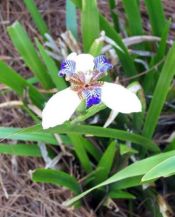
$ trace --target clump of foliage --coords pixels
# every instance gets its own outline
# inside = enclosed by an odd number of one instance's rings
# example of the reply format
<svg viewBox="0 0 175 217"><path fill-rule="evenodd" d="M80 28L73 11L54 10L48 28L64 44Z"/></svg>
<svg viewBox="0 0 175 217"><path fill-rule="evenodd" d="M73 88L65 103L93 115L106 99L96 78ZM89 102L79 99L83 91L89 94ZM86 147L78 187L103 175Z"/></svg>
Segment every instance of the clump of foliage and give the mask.
<svg viewBox="0 0 175 217"><path fill-rule="evenodd" d="M121 36L123 32L116 9L116 4L114 0L108 0L111 14L111 23L100 13L96 0L66 0L66 22L67 28L75 39L65 48L57 47L49 35L48 29L33 1L23 0L26 5L41 36L40 40L35 38L35 46L29 37L23 26L18 21L8 27L9 36L24 62L34 75L27 81L4 62L0 60L0 82L10 87L19 97L23 103L21 107L27 112L36 123L36 125L25 129L0 127L0 134L1 141L0 152L13 155L37 157L43 157L46 162L46 168L39 168L32 172L32 180L36 182L50 183L69 188L73 193L75 197L65 202L65 205L74 205L78 207L84 204L83 196L88 195L86 202L97 211L102 206L110 207L115 199L128 199L128 212L136 212L137 201L142 201L148 198L155 203L145 202L144 207L148 210L151 216L164 216L161 206L166 205L165 199L160 204L160 197L164 198L162 189L166 187L168 193L174 191L174 183L173 176L175 172L175 139L171 137L165 140L163 145L155 141L155 135L161 132L158 126L159 120L162 114L168 115L174 113L172 105L174 93L173 80L175 72L175 44L168 43L170 22L166 20L160 0L153 1L149 0L144 1L147 9L151 25L151 36L147 35L143 28L139 7L139 0L122 0L128 22L125 25L125 34L129 36L123 40ZM107 44L111 48L105 52L117 65L106 78L113 83L120 73L121 80L125 81L125 85L131 83L135 87L139 87L137 93L142 103L143 108L142 112L128 115L115 115L103 105L97 105L87 109L79 108L72 120L51 129L43 130L40 123L41 121L40 112L43 108L45 103L51 96L50 89L62 90L67 87L67 83L57 75L60 63L57 59L64 59L60 49L65 49L65 52L76 51L75 47L85 53L90 53L95 56L100 55ZM70 152L77 158L72 162L80 166L76 174L69 174L69 170L52 168L59 161L60 153L68 159ZM81 38L78 30L76 10L81 12ZM1 143L5 139L19 141L14 145ZM111 126L107 128L102 127L106 124L107 118ZM45 89L44 93L39 92L38 85ZM161 183L161 177L166 177ZM70 46L74 42L76 46ZM127 45L131 42L130 47Z"/></svg>

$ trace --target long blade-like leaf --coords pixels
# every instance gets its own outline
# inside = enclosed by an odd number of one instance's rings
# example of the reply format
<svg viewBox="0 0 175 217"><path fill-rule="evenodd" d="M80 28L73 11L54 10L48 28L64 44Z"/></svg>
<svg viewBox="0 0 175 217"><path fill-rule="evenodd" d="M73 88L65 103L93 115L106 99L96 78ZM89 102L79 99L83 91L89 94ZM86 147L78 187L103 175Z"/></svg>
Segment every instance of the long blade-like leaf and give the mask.
<svg viewBox="0 0 175 217"><path fill-rule="evenodd" d="M54 128L53 128L46 130L46 132L55 133L70 133L68 132L76 133L81 135L86 134L91 134L95 136L110 138L115 138L120 139L126 141L130 141L134 143L138 144L142 146L146 149L157 152L159 150L158 146L153 143L153 142L142 136L131 133L126 132L126 131L111 129L110 128L106 129L100 127L81 125L76 125L64 124L66 125L61 125Z"/></svg>
<svg viewBox="0 0 175 217"><path fill-rule="evenodd" d="M67 87L66 83L64 79L58 76L58 70L57 66L54 61L48 54L47 52L39 41L36 38L36 43L39 50L42 58L46 66L51 78L53 82L59 91L60 90L61 90Z"/></svg>
<svg viewBox="0 0 175 217"><path fill-rule="evenodd" d="M112 184L112 183L126 179L138 176L143 175L152 168L156 165L162 161L167 159L175 154L175 151L170 151L172 152L168 152L157 155L134 163L122 170L117 173L105 181L99 184L77 196L66 202L65 201L65 205L69 206L89 193L94 190L106 185Z"/></svg>
<svg viewBox="0 0 175 217"><path fill-rule="evenodd" d="M139 9L139 5L137 0L132 0L132 4L130 0L122 0L124 6L128 19L129 27L131 35L143 35L143 30L141 17Z"/></svg>
<svg viewBox="0 0 175 217"><path fill-rule="evenodd" d="M5 154L7 154L19 156L25 156L36 157L40 157L41 155L39 147L35 144L8 144L0 143L0 153Z"/></svg>
<svg viewBox="0 0 175 217"><path fill-rule="evenodd" d="M22 95L26 92L29 93L30 99L31 97L32 102L40 108L44 108L43 107L45 101L45 97L41 94L38 91L34 86L29 83L22 77L5 63L2 61L0 61L0 82L1 82L8 86L13 90L20 96L24 96Z"/></svg>
<svg viewBox="0 0 175 217"><path fill-rule="evenodd" d="M100 32L99 19L99 15L97 7L97 3L96 0L82 0L82 4L81 19L81 26L82 34L84 49L85 52L88 52L91 46L95 39L99 37Z"/></svg>
<svg viewBox="0 0 175 217"><path fill-rule="evenodd" d="M162 109L166 99L170 86L172 80L175 74L175 43L172 48L170 50L168 54L164 65L162 70L158 81L155 89L151 103L149 107L149 108L144 126L143 133L144 136L148 138L151 138L157 125L158 120Z"/></svg>
<svg viewBox="0 0 175 217"><path fill-rule="evenodd" d="M75 151L76 155L77 155L80 162L85 171L88 173L92 171L92 166L86 151L84 143L85 141L85 139L79 135L73 133L69 133L68 135L71 141Z"/></svg>
<svg viewBox="0 0 175 217"><path fill-rule="evenodd" d="M142 181L143 182L152 180L162 177L167 177L175 174L175 156L173 156L161 162L154 167L143 176Z"/></svg>
<svg viewBox="0 0 175 217"><path fill-rule="evenodd" d="M100 160L97 166L96 171L94 175L94 183L97 184L98 184L106 179L107 179L108 176L111 170L114 159L116 152L116 141L112 141L114 142L111 142L105 151Z"/></svg>
<svg viewBox="0 0 175 217"><path fill-rule="evenodd" d="M37 8L35 3L34 0L24 0L24 2L33 19L33 20L36 25L36 26L41 34L44 36L45 33L48 33L48 29L46 24L43 19L38 9Z"/></svg>
<svg viewBox="0 0 175 217"><path fill-rule="evenodd" d="M166 24L166 20L162 5L162 1L160 0L144 0L145 3L148 11L149 16L151 23L153 33L158 36L161 36L164 28L161 27L164 27Z"/></svg>
<svg viewBox="0 0 175 217"><path fill-rule="evenodd" d="M78 38L78 30L77 21L76 8L72 1L70 0L66 0L66 29L70 31L71 31L75 38Z"/></svg>
<svg viewBox="0 0 175 217"><path fill-rule="evenodd" d="M124 44L121 38L121 37L110 24L100 12L99 14L100 30L103 31L105 31L106 35L115 41L115 43L122 49L115 49L119 57L123 67L126 75L131 76L137 74L136 68L133 60L129 54L128 50ZM82 7L82 1L80 0L72 0L75 4L75 5L81 9ZM122 52L121 50L122 50L124 51ZM91 30L92 32L92 27Z"/></svg>
<svg viewBox="0 0 175 217"><path fill-rule="evenodd" d="M55 170L51 169L36 169L32 174L32 180L36 182L46 183L53 184L60 186L62 186L66 187L70 189L77 194L78 193L80 193L80 187L78 183L74 177L62 171Z"/></svg>
<svg viewBox="0 0 175 217"><path fill-rule="evenodd" d="M0 127L0 139L9 139L14 140L31 141L37 141L50 144L56 145L57 143L56 139L50 134L41 132L28 132L24 133L25 129L17 128Z"/></svg>
<svg viewBox="0 0 175 217"><path fill-rule="evenodd" d="M119 139L125 141L129 141L137 144L144 147L146 149L155 152L159 152L160 150L156 144L152 141L151 140L139 135L132 133L127 132L122 130L118 130L110 128L104 128L95 126L79 125L68 124L70 123L66 124L60 125L59 126L45 130L42 129L41 125L37 125L23 130L23 133L32 132L39 132L58 133L64 133L68 134L71 133L75 133L81 135L87 135L85 134L96 136L98 137L111 138Z"/></svg>
<svg viewBox="0 0 175 217"><path fill-rule="evenodd" d="M12 41L14 44L17 50L27 65L39 80L43 86L44 87L48 89L54 86L52 81L48 73L47 72L46 68L42 62L37 54L33 45L27 33L20 23L19 22L15 22L14 24L9 27L8 28L8 32Z"/></svg>

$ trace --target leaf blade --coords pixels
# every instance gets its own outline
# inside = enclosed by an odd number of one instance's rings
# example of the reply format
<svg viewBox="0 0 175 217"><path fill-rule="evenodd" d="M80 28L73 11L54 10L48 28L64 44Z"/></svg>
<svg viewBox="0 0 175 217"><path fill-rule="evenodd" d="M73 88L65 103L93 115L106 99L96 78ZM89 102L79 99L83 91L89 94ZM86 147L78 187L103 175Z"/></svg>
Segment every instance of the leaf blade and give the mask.
<svg viewBox="0 0 175 217"><path fill-rule="evenodd" d="M161 0L153 0L155 1L149 0L144 0L145 4L147 8L147 9L151 24L153 33L158 36L161 36L162 34L163 28L161 27L166 25L166 20Z"/></svg>
<svg viewBox="0 0 175 217"><path fill-rule="evenodd" d="M66 0L66 29L70 31L71 31L71 32L77 40L78 36L78 28L77 21L76 8L74 4L73 4L71 0Z"/></svg>
<svg viewBox="0 0 175 217"><path fill-rule="evenodd" d="M37 141L46 143L50 144L57 145L57 141L56 140L53 136L53 135L47 133L39 132L25 132L25 130L20 128L4 127L0 127L0 139L9 139L14 140L31 141Z"/></svg>
<svg viewBox="0 0 175 217"><path fill-rule="evenodd" d="M97 166L95 176L94 183L97 184L105 180L108 176L111 170L114 159L116 152L116 141L114 141L109 144L109 145L106 149L101 158Z"/></svg>
<svg viewBox="0 0 175 217"><path fill-rule="evenodd" d="M83 144L87 141L84 138L79 135L73 133L69 133L68 135L70 139L71 140L75 151L82 166L88 174L89 173L93 171L92 166L88 156L86 150L84 146L86 146Z"/></svg>
<svg viewBox="0 0 175 217"><path fill-rule="evenodd" d="M167 177L171 175L175 174L175 156L173 156L161 162L154 167L145 174L142 179L142 182L146 182L152 180L162 177Z"/></svg>
<svg viewBox="0 0 175 217"><path fill-rule="evenodd" d="M107 185L132 177L143 175L149 170L153 167L158 163L174 155L175 153L175 151L170 151L172 152L168 152L151 157L145 159L132 164L129 166L120 171L105 181L99 184L75 197L65 202L64 205L69 206L86 195L92 191L101 187Z"/></svg>
<svg viewBox="0 0 175 217"><path fill-rule="evenodd" d="M35 144L10 144L0 143L0 153L5 154L20 156L25 157L23 156L32 157L40 157L41 155L39 147Z"/></svg>
<svg viewBox="0 0 175 217"><path fill-rule="evenodd" d="M13 90L20 96L22 97L25 91L28 91L29 93L30 99L31 97L32 102L40 108L44 108L43 107L45 101L45 97L41 94L38 91L34 86L29 83L21 76L15 71L11 68L4 62L0 60L0 82L1 82L8 86Z"/></svg>
<svg viewBox="0 0 175 217"><path fill-rule="evenodd" d="M24 2L27 8L31 15L36 26L41 34L42 35L44 36L45 33L48 33L48 28L41 15L38 9L37 8L36 4L35 4L34 0L29 0L31 1L25 0L24 1Z"/></svg>
<svg viewBox="0 0 175 217"><path fill-rule="evenodd" d="M82 4L81 19L81 29L83 41L84 51L87 52L88 52L91 46L95 39L99 37L100 32L99 21L99 15L97 7L97 3L96 0L82 0ZM92 21L93 19L93 23ZM92 30L93 28L93 32Z"/></svg>
<svg viewBox="0 0 175 217"><path fill-rule="evenodd" d="M48 55L46 50L45 50L43 46L39 41L39 40L35 39L37 40L35 40L40 53L43 60L46 66L50 76L53 82L57 88L58 90L62 90L67 87L66 83L64 79L58 76L58 69L53 59Z"/></svg>
<svg viewBox="0 0 175 217"><path fill-rule="evenodd" d="M78 183L75 178L76 177L71 176L68 174L62 171L55 170L51 169L46 169L38 168L40 169L36 169L32 174L32 180L36 182L44 183L48 183L53 184L60 186L64 186L70 189L77 194L77 193L81 192L80 189L80 187Z"/></svg>
<svg viewBox="0 0 175 217"><path fill-rule="evenodd" d="M175 43L172 48L169 51L164 65L162 70L158 81L154 92L153 97L150 104L145 122L143 130L143 135L148 138L151 138L157 125L158 119L159 117L167 96L171 82L175 74L175 60L174 62L175 56Z"/></svg>
<svg viewBox="0 0 175 217"><path fill-rule="evenodd" d="M20 23L16 21L16 22L9 27L8 28L8 32L11 39L17 50L23 59L25 63L31 70L34 74L39 80L43 86L44 87L47 89L53 87L53 83L49 75L48 74L46 69L36 52L34 47L27 33L23 27Z"/></svg>

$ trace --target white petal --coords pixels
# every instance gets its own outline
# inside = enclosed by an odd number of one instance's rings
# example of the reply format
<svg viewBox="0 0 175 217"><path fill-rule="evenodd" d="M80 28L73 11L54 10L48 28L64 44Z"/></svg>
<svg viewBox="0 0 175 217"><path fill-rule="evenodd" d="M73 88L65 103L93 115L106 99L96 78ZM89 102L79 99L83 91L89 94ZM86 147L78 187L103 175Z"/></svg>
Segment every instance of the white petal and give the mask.
<svg viewBox="0 0 175 217"><path fill-rule="evenodd" d="M124 87L120 85L106 82L105 81L102 87L102 92L101 99L104 104L113 110L117 112L125 113L140 112L141 110L141 103L137 96L129 90Z"/></svg>
<svg viewBox="0 0 175 217"><path fill-rule="evenodd" d="M81 101L76 92L71 90L70 88L66 88L66 89L57 93L50 98L42 112L42 125L44 129L45 129L56 126L57 125L63 124L67 119L68 121L80 103Z"/></svg>
<svg viewBox="0 0 175 217"><path fill-rule="evenodd" d="M119 113L119 112L112 110L111 111L108 118L105 123L103 127L106 128L113 122Z"/></svg>
<svg viewBox="0 0 175 217"><path fill-rule="evenodd" d="M76 62L77 54L78 53L73 52L72 53L68 55L66 59L68 60L72 60Z"/></svg>
<svg viewBox="0 0 175 217"><path fill-rule="evenodd" d="M92 55L88 54L81 54L77 56L76 59L76 71L79 72L85 72L83 73L90 71L92 71L94 67L94 57Z"/></svg>

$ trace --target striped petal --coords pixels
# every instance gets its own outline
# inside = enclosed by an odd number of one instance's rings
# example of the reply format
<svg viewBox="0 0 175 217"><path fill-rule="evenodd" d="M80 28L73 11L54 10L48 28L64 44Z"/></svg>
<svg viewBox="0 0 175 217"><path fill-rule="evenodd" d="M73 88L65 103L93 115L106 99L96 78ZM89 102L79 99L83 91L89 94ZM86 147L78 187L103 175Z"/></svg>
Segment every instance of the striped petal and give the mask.
<svg viewBox="0 0 175 217"><path fill-rule="evenodd" d="M69 60L64 60L61 64L61 69L58 74L60 77L66 76L70 76L75 73L76 66L76 62L72 60L67 59Z"/></svg>
<svg viewBox="0 0 175 217"><path fill-rule="evenodd" d="M76 92L70 89L71 88L67 88L64 90L59 92L52 96L46 104L46 105L42 113L42 125L44 129L45 129L56 126L57 125L63 124L65 121L69 120L72 115L73 114L80 103L81 101Z"/></svg>
<svg viewBox="0 0 175 217"><path fill-rule="evenodd" d="M122 86L117 84L105 82L101 88L101 99L104 104L108 107L117 112L125 113L140 112L141 112L141 103L137 96L129 90Z"/></svg>
<svg viewBox="0 0 175 217"><path fill-rule="evenodd" d="M92 106L100 103L101 101L101 88L97 87L92 89L87 89L83 91L83 97L85 98L86 102L86 107L88 108Z"/></svg>
<svg viewBox="0 0 175 217"><path fill-rule="evenodd" d="M97 56L94 60L95 67L99 72L104 73L111 69L112 68L112 64L110 64L108 60L104 55L99 55L101 56Z"/></svg>

